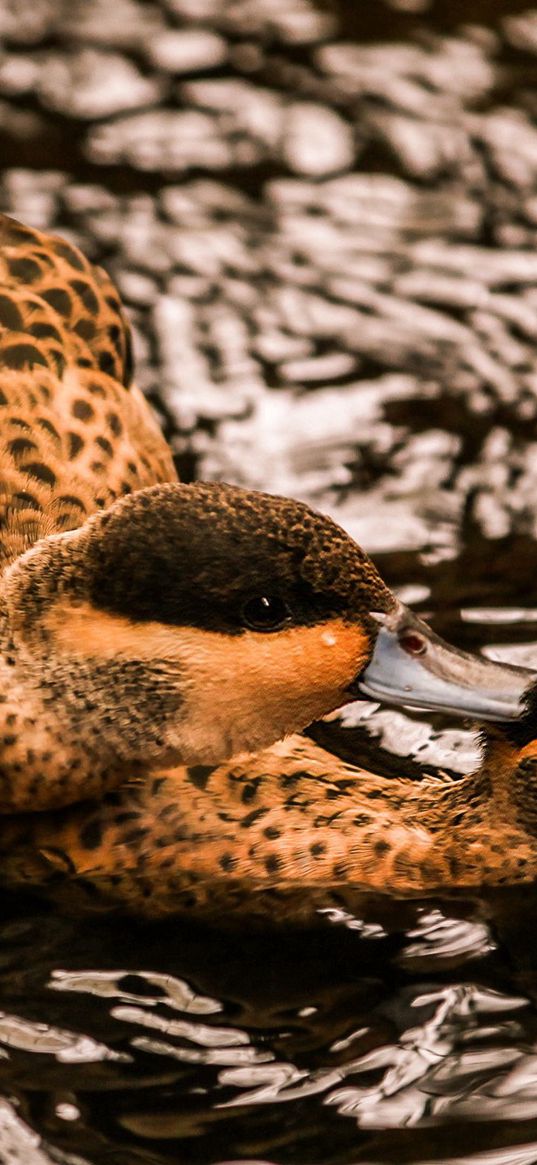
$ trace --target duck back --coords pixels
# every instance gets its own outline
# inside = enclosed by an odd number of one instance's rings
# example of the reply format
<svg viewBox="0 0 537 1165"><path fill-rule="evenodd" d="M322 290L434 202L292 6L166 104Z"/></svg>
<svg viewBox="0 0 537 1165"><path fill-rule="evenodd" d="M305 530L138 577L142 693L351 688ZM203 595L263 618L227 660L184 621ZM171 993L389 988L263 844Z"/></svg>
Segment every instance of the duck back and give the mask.
<svg viewBox="0 0 537 1165"><path fill-rule="evenodd" d="M131 333L114 286L102 268L92 265L74 245L27 227L0 214L0 570L39 538L80 526L92 512L109 506L116 498L149 485L177 479L172 456L145 399L132 382Z"/></svg>

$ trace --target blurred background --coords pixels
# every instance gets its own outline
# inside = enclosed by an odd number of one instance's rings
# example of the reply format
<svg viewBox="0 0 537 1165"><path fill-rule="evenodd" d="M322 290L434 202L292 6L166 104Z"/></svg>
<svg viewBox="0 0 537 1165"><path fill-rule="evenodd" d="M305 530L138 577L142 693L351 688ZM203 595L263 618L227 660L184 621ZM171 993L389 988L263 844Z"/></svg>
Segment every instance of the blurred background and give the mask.
<svg viewBox="0 0 537 1165"><path fill-rule="evenodd" d="M182 478L215 478L298 497L333 515L371 553L388 583L453 642L535 667L537 655L537 9L503 0L0 0L0 208L32 225L64 234L113 273L133 324L139 384L152 400L175 452ZM531 901L517 895L502 921L454 919L443 903L384 924L343 918L320 938L240 941L176 928L143 930L125 921L118 953L118 926L77 924L30 905L7 902L0 954L0 1160L8 1162L137 1165L244 1161L330 1165L376 1162L525 1165L537 1162L537 1091ZM463 773L477 761L474 737L446 721L359 706L317 731L343 757L374 755L381 772L415 775L424 767Z"/></svg>

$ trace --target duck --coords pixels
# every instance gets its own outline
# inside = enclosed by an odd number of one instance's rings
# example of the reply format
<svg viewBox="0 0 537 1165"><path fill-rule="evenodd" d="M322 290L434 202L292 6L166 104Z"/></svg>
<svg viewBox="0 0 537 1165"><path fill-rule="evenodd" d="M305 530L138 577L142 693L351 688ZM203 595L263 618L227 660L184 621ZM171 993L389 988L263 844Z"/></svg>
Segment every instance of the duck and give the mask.
<svg viewBox="0 0 537 1165"><path fill-rule="evenodd" d="M179 483L169 448L144 397L134 385L131 334L110 278L67 240L51 237L2 215L0 225L0 812L48 809L99 796L137 774L176 764L211 764L270 745L360 695L433 707L451 707L464 715L518 716L525 673L473 660L446 645L396 601L366 554L329 518L292 499L265 495L222 483Z"/></svg>
<svg viewBox="0 0 537 1165"><path fill-rule="evenodd" d="M217 482L179 483L170 450L145 398L134 385L131 334L114 284L73 245L0 215L0 813L6 839L12 817L36 822L36 851L55 855L82 874L62 832L77 829L82 853L89 838L94 869L110 853L109 878L124 877L125 901L131 859L152 881L153 851L160 856L159 878L188 852L185 870L211 852L213 871L242 869L235 846L220 852L210 806L220 780L233 791L230 803L215 810L230 846L235 827L234 796L243 794L252 826L263 817L250 790L263 789L264 829L282 830L271 821L283 810L279 789L297 785L289 804L325 787L333 760L299 735L309 724L351 700L369 698L453 712L499 723L514 723L521 717L531 672L471 656L447 645L393 595L364 551L333 520L301 502ZM286 869L283 856L261 849L258 860ZM57 841L37 842L49 822ZM126 828L119 841L115 804ZM163 840L157 821L168 820ZM135 844L143 831L147 848Z"/></svg>

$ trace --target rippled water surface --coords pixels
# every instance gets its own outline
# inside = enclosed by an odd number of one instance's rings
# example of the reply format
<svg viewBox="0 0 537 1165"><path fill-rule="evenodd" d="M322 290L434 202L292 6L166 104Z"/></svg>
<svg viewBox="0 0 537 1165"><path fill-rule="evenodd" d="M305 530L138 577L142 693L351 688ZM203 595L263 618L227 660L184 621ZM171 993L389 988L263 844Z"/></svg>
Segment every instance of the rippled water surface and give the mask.
<svg viewBox="0 0 537 1165"><path fill-rule="evenodd" d="M535 666L537 629L537 11L507 0L346 0L322 4L305 0L0 0L0 204L33 225L60 229L113 272L134 323L140 383L159 411L184 478L213 477L301 497L337 517L374 556L387 581L457 643ZM537 1161L537 898L530 888L469 902L426 902L409 907L365 904L363 919L332 912L318 932L239 935L174 924L72 919L34 901L5 898L0 921L0 1161L25 1165L158 1165L163 1162L334 1165L443 1162L452 1165L534 1165ZM372 759L387 773L417 774L419 764L462 773L477 762L473 735L447 721L360 707L318 731L342 755Z"/></svg>

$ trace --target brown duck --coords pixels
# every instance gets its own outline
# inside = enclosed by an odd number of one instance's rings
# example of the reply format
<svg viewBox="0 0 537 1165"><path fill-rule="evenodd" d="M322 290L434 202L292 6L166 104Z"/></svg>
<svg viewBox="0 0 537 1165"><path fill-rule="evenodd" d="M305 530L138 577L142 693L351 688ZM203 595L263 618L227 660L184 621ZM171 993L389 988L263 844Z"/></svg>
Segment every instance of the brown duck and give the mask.
<svg viewBox="0 0 537 1165"><path fill-rule="evenodd" d="M214 483L179 485L170 453L143 397L132 385L129 335L116 292L105 274L71 246L0 216L0 736L0 811L6 814L2 831L6 875L39 882L61 871L135 909L159 913L220 901L230 904L250 889L351 881L401 890L425 887L416 871L427 867L428 814L439 823L464 786L400 786L349 768L300 737L283 738L360 694L507 722L519 718L529 673L464 656L446 645L393 598L364 552L333 522L297 502ZM63 813L40 812L94 800Z"/></svg>

